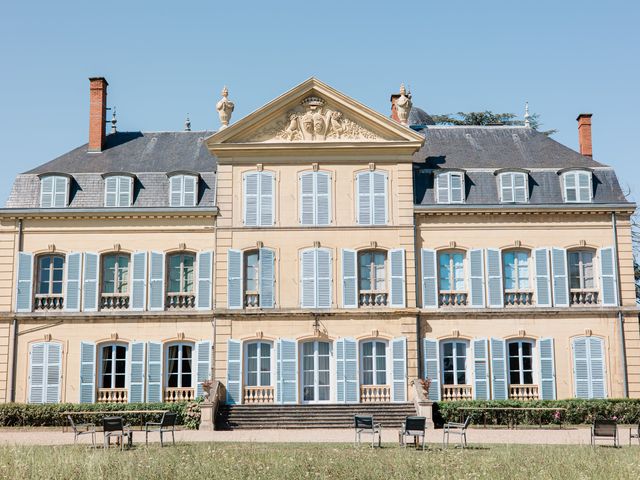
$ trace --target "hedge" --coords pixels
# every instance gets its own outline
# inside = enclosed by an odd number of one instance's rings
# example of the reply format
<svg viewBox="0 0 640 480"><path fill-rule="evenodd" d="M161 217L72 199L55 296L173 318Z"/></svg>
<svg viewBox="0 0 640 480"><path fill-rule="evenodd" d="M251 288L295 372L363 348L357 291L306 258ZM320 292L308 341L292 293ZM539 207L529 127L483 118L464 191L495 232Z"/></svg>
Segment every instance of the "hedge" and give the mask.
<svg viewBox="0 0 640 480"><path fill-rule="evenodd" d="M434 422L439 423L450 421L460 421L461 413L463 417L471 416L473 424L481 424L485 422L489 425L506 425L511 422L526 425L534 425L542 421L542 424L591 424L594 419L613 419L622 424L640 424L640 400L634 399L613 399L591 400L570 399L566 400L534 400L525 402L512 400L437 402L434 406ZM509 411L489 410L484 412L476 411L459 411L459 407L529 407L562 408L567 410L533 411Z"/></svg>
<svg viewBox="0 0 640 480"><path fill-rule="evenodd" d="M198 428L200 421L200 406L198 401L194 402L168 403L86 404L63 403L55 404L32 404L12 403L0 404L0 427L17 427L28 426L32 427L47 426L61 426L68 425L68 419L61 412L70 411L74 412L141 410L166 410L177 413L177 424L182 425L190 429ZM141 414L119 414L127 425L141 425ZM74 415L74 421L99 423L101 417L97 415ZM159 421L160 414L148 414L143 421Z"/></svg>

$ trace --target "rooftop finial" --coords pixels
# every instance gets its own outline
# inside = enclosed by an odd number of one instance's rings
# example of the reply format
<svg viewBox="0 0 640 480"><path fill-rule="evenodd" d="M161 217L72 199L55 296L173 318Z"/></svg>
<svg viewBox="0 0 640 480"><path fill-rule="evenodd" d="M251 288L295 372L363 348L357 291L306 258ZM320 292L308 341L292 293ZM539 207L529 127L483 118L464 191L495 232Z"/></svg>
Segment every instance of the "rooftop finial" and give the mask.
<svg viewBox="0 0 640 480"><path fill-rule="evenodd" d="M187 112L187 116L184 125L184 131L191 131L191 123L189 118L189 114Z"/></svg>
<svg viewBox="0 0 640 480"><path fill-rule="evenodd" d="M223 98L216 103L216 108L218 112L221 124L220 130L227 128L234 108L234 103L228 99L228 95L229 91L225 85L221 93Z"/></svg>
<svg viewBox="0 0 640 480"><path fill-rule="evenodd" d="M531 125L530 119L531 117L529 113L529 106L528 102L529 101L525 102L525 107L524 122L524 126L529 128L532 126Z"/></svg>
<svg viewBox="0 0 640 480"><path fill-rule="evenodd" d="M116 133L117 129L116 126L117 122L116 115L116 107L114 106L112 111L111 126L111 134Z"/></svg>

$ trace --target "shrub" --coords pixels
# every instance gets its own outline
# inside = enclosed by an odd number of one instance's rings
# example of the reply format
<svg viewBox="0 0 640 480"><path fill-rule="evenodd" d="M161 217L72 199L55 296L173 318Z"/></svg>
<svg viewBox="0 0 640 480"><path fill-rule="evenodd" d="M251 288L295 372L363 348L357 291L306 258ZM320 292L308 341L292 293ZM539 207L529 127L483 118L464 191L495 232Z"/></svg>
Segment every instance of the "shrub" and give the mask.
<svg viewBox="0 0 640 480"><path fill-rule="evenodd" d="M200 408L197 402L189 403L183 402L181 403L138 403L116 404L75 404L71 403L49 404L30 404L14 403L0 404L0 427L41 426L63 426L68 424L68 420L62 413L66 411L82 412L103 411L146 410L166 410L177 413L177 424L182 425L190 429L198 428L200 421ZM140 414L122 414L125 424L140 425L142 421L159 421L160 414L146 414L143 419ZM99 422L100 416L88 414L86 415L74 415L74 421L79 423L86 422Z"/></svg>

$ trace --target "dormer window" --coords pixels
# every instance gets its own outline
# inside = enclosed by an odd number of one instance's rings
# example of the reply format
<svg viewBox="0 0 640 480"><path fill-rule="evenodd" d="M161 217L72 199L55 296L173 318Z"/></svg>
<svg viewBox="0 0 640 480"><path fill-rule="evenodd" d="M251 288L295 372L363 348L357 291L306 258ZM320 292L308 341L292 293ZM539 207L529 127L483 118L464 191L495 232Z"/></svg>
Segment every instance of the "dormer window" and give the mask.
<svg viewBox="0 0 640 480"><path fill-rule="evenodd" d="M197 193L197 183L198 178L196 175L188 174L177 174L170 177L170 207L193 207L196 205Z"/></svg>
<svg viewBox="0 0 640 480"><path fill-rule="evenodd" d="M441 204L464 203L464 172L444 172L436 175L436 193L437 203Z"/></svg>
<svg viewBox="0 0 640 480"><path fill-rule="evenodd" d="M61 175L49 175L41 178L41 189L40 204L41 208L64 208L68 206L69 190L69 177Z"/></svg>
<svg viewBox="0 0 640 480"><path fill-rule="evenodd" d="M567 203L584 203L592 201L592 176L591 172L583 170L572 171L563 172L561 179L563 186L564 201Z"/></svg>
<svg viewBox="0 0 640 480"><path fill-rule="evenodd" d="M104 206L109 208L126 207L130 207L132 202L133 178L132 176L124 175L113 175L105 177L105 189Z"/></svg>
<svg viewBox="0 0 640 480"><path fill-rule="evenodd" d="M499 180L501 200L502 203L525 203L528 201L527 174L523 172L507 172L499 174Z"/></svg>

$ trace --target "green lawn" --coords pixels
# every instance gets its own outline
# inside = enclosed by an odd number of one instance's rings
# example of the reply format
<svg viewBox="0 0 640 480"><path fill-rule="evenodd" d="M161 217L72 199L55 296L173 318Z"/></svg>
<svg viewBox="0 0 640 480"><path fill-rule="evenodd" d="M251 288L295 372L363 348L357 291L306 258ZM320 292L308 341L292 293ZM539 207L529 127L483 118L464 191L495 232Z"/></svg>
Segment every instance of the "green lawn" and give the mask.
<svg viewBox="0 0 640 480"><path fill-rule="evenodd" d="M637 478L640 474L640 446L617 449L602 447L595 448L576 446L477 446L464 451L457 449L443 450L433 444L427 452L404 450L394 445L387 445L375 450L365 447L358 448L348 445L309 444L303 445L281 444L210 444L181 444L175 447L140 446L130 451L120 452L114 448L106 452L101 449L94 450L84 447L0 447L0 478L15 479L151 479L172 478L214 480L254 479L415 479L448 478L534 479L557 478L568 480L583 478L599 478L608 479Z"/></svg>

